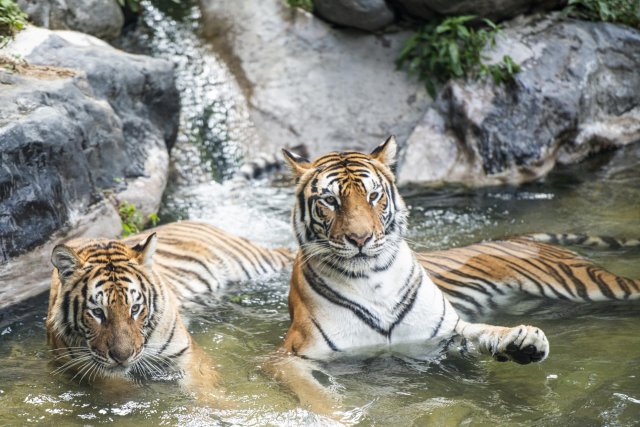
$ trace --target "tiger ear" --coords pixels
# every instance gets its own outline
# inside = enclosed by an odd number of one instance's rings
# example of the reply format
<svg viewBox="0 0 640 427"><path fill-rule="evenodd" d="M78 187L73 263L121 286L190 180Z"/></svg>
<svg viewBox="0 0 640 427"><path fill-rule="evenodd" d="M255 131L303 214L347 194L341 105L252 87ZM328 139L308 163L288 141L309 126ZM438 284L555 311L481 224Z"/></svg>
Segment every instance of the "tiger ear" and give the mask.
<svg viewBox="0 0 640 427"><path fill-rule="evenodd" d="M58 271L58 277L63 284L69 280L75 273L83 267L84 263L74 250L65 245L60 244L55 247L52 253L51 260L52 263Z"/></svg>
<svg viewBox="0 0 640 427"><path fill-rule="evenodd" d="M153 263L153 256L156 250L157 244L157 236L155 232L132 248L136 253L136 261L141 265L150 270L151 270Z"/></svg>
<svg viewBox="0 0 640 427"><path fill-rule="evenodd" d="M312 164L309 160L295 154L283 148L282 151L284 155L285 164L290 171L296 178L300 178L305 173L312 168Z"/></svg>
<svg viewBox="0 0 640 427"><path fill-rule="evenodd" d="M396 140L394 135L392 135L384 142L377 147L369 156L390 168L396 161L397 145Z"/></svg>

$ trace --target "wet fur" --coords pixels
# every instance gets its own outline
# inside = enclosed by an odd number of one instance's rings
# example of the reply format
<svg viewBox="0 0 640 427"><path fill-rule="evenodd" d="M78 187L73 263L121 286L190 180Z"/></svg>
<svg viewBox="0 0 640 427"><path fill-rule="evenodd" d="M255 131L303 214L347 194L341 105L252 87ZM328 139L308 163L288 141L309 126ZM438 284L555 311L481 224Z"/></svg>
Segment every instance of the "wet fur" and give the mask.
<svg viewBox="0 0 640 427"><path fill-rule="evenodd" d="M120 241L108 240L77 239L56 247L51 258L56 268L53 273L48 315L46 324L48 340L61 367L56 372L75 370L79 379L117 378L158 374L170 372L184 373L183 385L217 399L218 393L213 387L218 378L208 357L193 340L183 324L180 309L184 303L216 292L228 283L248 279L280 270L289 264L293 257L286 249L268 250L252 242L227 233L205 224L185 221L159 227Z"/></svg>

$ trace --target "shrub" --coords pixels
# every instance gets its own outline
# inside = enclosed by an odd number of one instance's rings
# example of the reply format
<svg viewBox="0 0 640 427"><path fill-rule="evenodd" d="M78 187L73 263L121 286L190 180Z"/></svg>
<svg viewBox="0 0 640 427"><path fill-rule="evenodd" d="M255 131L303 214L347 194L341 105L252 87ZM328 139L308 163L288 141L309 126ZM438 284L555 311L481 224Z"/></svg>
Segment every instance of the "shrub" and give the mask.
<svg viewBox="0 0 640 427"><path fill-rule="evenodd" d="M579 19L595 21L604 21L616 23L621 23L636 28L640 28L640 0L570 0L568 6L563 10L567 13Z"/></svg>
<svg viewBox="0 0 640 427"><path fill-rule="evenodd" d="M132 11L130 12L136 13L139 11L140 5L140 0L118 0L118 2L122 8L127 8Z"/></svg>
<svg viewBox="0 0 640 427"><path fill-rule="evenodd" d="M123 229L123 237L138 233L144 229L144 223L142 215L134 206L126 201L124 201L118 208L118 212L120 217ZM147 217L150 222L151 222L153 227L155 227L159 218L158 218L156 214L152 214Z"/></svg>
<svg viewBox="0 0 640 427"><path fill-rule="evenodd" d="M313 12L313 4L312 0L286 0L287 4L291 7L295 8L297 7L301 8L310 12Z"/></svg>
<svg viewBox="0 0 640 427"><path fill-rule="evenodd" d="M0 0L0 48L6 46L13 38L14 34L20 30L26 25L27 15L21 11L17 4L12 0Z"/></svg>
<svg viewBox="0 0 640 427"><path fill-rule="evenodd" d="M522 69L508 56L504 56L501 62L490 65L483 63L487 58L481 54L488 41L494 47L497 33L504 36L498 25L486 19L482 20L487 24L488 28L475 29L464 24L477 16L459 16L435 19L419 30L407 40L397 62L398 70L407 62L409 76L418 73L419 78L426 81L426 88L431 96L435 97L436 93L435 84L444 82L451 78L470 78L478 79L489 75L493 77L496 84L511 79L513 75Z"/></svg>

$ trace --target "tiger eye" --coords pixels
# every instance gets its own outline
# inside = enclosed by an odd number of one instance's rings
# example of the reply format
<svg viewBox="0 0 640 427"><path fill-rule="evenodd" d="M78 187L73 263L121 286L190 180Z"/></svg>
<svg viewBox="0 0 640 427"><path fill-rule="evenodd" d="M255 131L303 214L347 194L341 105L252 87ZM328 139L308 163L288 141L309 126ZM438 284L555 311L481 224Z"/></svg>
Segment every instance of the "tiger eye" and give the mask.
<svg viewBox="0 0 640 427"><path fill-rule="evenodd" d="M96 308L92 310L93 314L95 314L97 316L101 316L103 314L103 310L99 308Z"/></svg>
<svg viewBox="0 0 640 427"><path fill-rule="evenodd" d="M335 197L329 196L324 199L327 203L332 204L334 204L336 201Z"/></svg>
<svg viewBox="0 0 640 427"><path fill-rule="evenodd" d="M380 195L379 194L378 192L373 192L371 193L370 193L369 197L369 201L374 201L372 200L378 199L376 198Z"/></svg>
<svg viewBox="0 0 640 427"><path fill-rule="evenodd" d="M133 305L131 309L132 313L137 313L139 311L140 307L140 305L138 304L134 304L136 305Z"/></svg>

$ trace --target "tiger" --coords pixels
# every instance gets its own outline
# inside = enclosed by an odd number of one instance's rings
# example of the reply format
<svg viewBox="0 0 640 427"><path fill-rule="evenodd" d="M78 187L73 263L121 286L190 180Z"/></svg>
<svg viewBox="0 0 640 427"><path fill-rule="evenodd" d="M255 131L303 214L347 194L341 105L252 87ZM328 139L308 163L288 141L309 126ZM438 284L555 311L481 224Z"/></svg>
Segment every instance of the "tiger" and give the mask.
<svg viewBox="0 0 640 427"><path fill-rule="evenodd" d="M549 343L543 331L535 326L524 325L505 327L471 322L469 316L505 304L509 297L527 296L582 301L637 297L640 282L615 276L572 253L545 243L544 238L537 235L474 245L465 248L414 254L404 237L407 230L408 210L395 184L391 167L395 163L397 144L393 135L369 154L353 151L328 153L312 162L283 149L286 165L297 180L291 228L300 246L293 267L288 304L291 323L280 348L269 367L270 374L289 385L302 400L312 404L323 390L301 360L326 360L338 354L371 347L377 349L417 342L449 342L453 339L478 353L502 362L512 361L522 365L542 362L549 355Z"/></svg>
<svg viewBox="0 0 640 427"><path fill-rule="evenodd" d="M591 247L614 250L640 247L639 239L617 239L610 237L568 234L538 233L511 237L507 239L482 242L464 247L438 251L416 253L418 260L437 287L441 289L456 311L468 317L477 317L525 300L540 303L549 300L581 303L634 300L640 298L640 280L617 276L571 251L554 245Z"/></svg>
<svg viewBox="0 0 640 427"><path fill-rule="evenodd" d="M238 237L206 224L188 221L182 221L161 226L121 240L91 239L77 239L54 247L51 260L54 266L46 327L48 342L61 365L55 372L74 370L81 381L86 377L90 381L113 378L137 378L161 373L178 374L187 389L197 390L209 387L208 393L215 395L216 391L209 388L218 380L210 360L189 334L180 312L186 302L213 295L229 283L247 280L279 271L291 264L294 258L287 248L270 250L246 239Z"/></svg>

